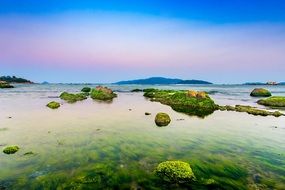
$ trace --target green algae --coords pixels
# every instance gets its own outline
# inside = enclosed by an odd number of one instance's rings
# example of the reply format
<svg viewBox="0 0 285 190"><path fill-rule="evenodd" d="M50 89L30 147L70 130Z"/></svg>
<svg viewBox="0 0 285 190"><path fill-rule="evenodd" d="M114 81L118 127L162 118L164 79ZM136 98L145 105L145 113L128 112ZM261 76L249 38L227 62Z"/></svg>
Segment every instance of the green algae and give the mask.
<svg viewBox="0 0 285 190"><path fill-rule="evenodd" d="M151 89L145 89L144 92L145 90L144 96L151 99L151 101L155 101L171 106L172 109L176 111L185 113L189 115L193 115L201 117L204 117L211 114L216 110L218 109L218 107L210 97L206 94L199 93L194 97L188 94L187 91L164 90Z"/></svg>
<svg viewBox="0 0 285 190"><path fill-rule="evenodd" d="M49 102L46 106L52 109L56 109L60 107L60 103L53 101L51 102Z"/></svg>
<svg viewBox="0 0 285 190"><path fill-rule="evenodd" d="M18 146L14 145L12 146L8 146L3 149L3 152L6 154L13 154L17 152L20 148Z"/></svg>
<svg viewBox="0 0 285 190"><path fill-rule="evenodd" d="M266 89L262 88L255 88L250 94L250 96L255 97L267 97L271 96L271 92Z"/></svg>
<svg viewBox="0 0 285 190"><path fill-rule="evenodd" d="M78 101L81 101L87 99L87 97L85 93L71 94L73 93L64 92L62 94L61 92L60 98L68 102L69 103L74 103Z"/></svg>
<svg viewBox="0 0 285 190"><path fill-rule="evenodd" d="M261 105L273 107L285 107L285 97L279 96L274 96L264 99L258 100L257 103Z"/></svg>

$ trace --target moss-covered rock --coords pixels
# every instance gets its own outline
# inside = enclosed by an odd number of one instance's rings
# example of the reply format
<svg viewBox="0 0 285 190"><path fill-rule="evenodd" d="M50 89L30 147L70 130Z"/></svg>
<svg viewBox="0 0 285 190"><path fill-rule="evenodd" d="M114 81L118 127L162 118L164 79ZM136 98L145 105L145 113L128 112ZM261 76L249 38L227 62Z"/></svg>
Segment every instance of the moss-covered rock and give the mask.
<svg viewBox="0 0 285 190"><path fill-rule="evenodd" d="M285 107L285 97L279 96L274 96L264 99L258 100L257 104L258 102L258 104L272 107Z"/></svg>
<svg viewBox="0 0 285 190"><path fill-rule="evenodd" d="M51 102L49 102L46 106L52 109L56 109L60 107L60 103L53 101Z"/></svg>
<svg viewBox="0 0 285 190"><path fill-rule="evenodd" d="M250 94L250 96L257 97L267 97L271 96L271 92L266 89L262 88L255 88Z"/></svg>
<svg viewBox="0 0 285 190"><path fill-rule="evenodd" d="M161 163L156 167L155 172L155 174L162 179L167 182L174 183L184 183L193 181L195 178L195 176L189 164L185 162L179 161L166 161Z"/></svg>
<svg viewBox="0 0 285 190"><path fill-rule="evenodd" d="M216 110L218 109L218 105L216 105L212 99L204 92L186 91L168 90L146 89L144 95L146 97L150 98L152 102L153 101L156 101L170 106L176 111L185 113L189 115L194 115L198 116L203 117L212 113Z"/></svg>
<svg viewBox="0 0 285 190"><path fill-rule="evenodd" d="M267 116L272 116L279 117L283 115L285 115L284 114L278 111L271 112L271 111L264 110L256 108L251 106L237 105L235 107L226 105L228 106L219 106L219 110L223 111L227 110L228 111L245 112L252 115Z"/></svg>
<svg viewBox="0 0 285 190"><path fill-rule="evenodd" d="M0 88L14 88L14 86L10 85L8 82L4 81L0 81Z"/></svg>
<svg viewBox="0 0 285 190"><path fill-rule="evenodd" d="M116 94L110 89L106 87L98 86L94 89L93 88L90 94L91 98L97 100L105 101L109 101L113 100L113 98L117 97L117 94Z"/></svg>
<svg viewBox="0 0 285 190"><path fill-rule="evenodd" d="M79 101L83 101L81 100L87 99L87 97L85 93L82 93L74 94L66 92L62 92L64 93L61 93L60 98L68 102L69 103L73 103Z"/></svg>
<svg viewBox="0 0 285 190"><path fill-rule="evenodd" d="M167 126L171 121L170 116L168 114L164 113L158 113L155 118L155 122L157 126Z"/></svg>
<svg viewBox="0 0 285 190"><path fill-rule="evenodd" d="M3 151L5 154L13 154L17 152L20 148L18 146L14 145L13 146L9 146L4 148Z"/></svg>
<svg viewBox="0 0 285 190"><path fill-rule="evenodd" d="M88 93L92 90L91 89L90 87L84 87L84 89L83 87L81 91L87 93Z"/></svg>

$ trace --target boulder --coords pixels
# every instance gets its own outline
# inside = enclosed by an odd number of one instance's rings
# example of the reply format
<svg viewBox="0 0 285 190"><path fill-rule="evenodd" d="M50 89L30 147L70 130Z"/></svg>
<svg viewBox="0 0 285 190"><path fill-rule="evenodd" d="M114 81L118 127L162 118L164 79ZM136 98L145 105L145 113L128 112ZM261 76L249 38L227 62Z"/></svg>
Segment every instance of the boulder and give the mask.
<svg viewBox="0 0 285 190"><path fill-rule="evenodd" d="M257 103L261 105L273 107L285 107L285 97L279 96L274 96L264 99L258 100Z"/></svg>
<svg viewBox="0 0 285 190"><path fill-rule="evenodd" d="M170 116L168 114L164 113L158 113L155 118L155 122L157 126L167 126L171 121Z"/></svg>
<svg viewBox="0 0 285 190"><path fill-rule="evenodd" d="M56 109L60 107L60 103L53 101L51 102L49 102L46 106L52 109Z"/></svg>
<svg viewBox="0 0 285 190"><path fill-rule="evenodd" d="M156 167L155 172L156 176L160 177L163 180L167 182L174 183L188 183L194 180L195 180L195 176L189 164L185 162L179 161L166 161L161 163Z"/></svg>
<svg viewBox="0 0 285 190"><path fill-rule="evenodd" d="M20 148L18 146L14 145L13 146L9 146L4 148L3 151L5 154L13 154L17 152Z"/></svg>
<svg viewBox="0 0 285 190"><path fill-rule="evenodd" d="M255 97L267 97L271 96L270 90L269 92L267 89L261 88L255 88L250 94L250 96Z"/></svg>

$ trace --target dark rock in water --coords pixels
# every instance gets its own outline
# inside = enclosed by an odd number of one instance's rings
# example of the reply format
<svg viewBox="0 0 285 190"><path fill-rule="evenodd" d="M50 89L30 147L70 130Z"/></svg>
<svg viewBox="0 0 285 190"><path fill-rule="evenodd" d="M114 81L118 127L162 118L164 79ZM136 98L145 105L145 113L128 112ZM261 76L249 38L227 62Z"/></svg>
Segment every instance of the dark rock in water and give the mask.
<svg viewBox="0 0 285 190"><path fill-rule="evenodd" d="M60 98L68 102L69 103L74 103L78 101L81 101L87 99L87 98L86 94L82 93L74 94L66 92L62 92L64 93L61 93Z"/></svg>
<svg viewBox="0 0 285 190"><path fill-rule="evenodd" d="M141 89L135 89L131 90L131 92L143 92L143 90Z"/></svg>
<svg viewBox="0 0 285 190"><path fill-rule="evenodd" d="M31 152L27 152L23 154L25 156L30 155L34 155L34 152L30 151Z"/></svg>
<svg viewBox="0 0 285 190"><path fill-rule="evenodd" d="M145 115L151 115L151 113L147 112L145 112Z"/></svg>
<svg viewBox="0 0 285 190"><path fill-rule="evenodd" d="M171 120L168 114L164 113L158 113L155 118L155 122L157 126L167 126L171 121Z"/></svg>
<svg viewBox="0 0 285 190"><path fill-rule="evenodd" d="M14 86L10 85L8 82L4 81L0 81L0 88L14 88Z"/></svg>
<svg viewBox="0 0 285 190"><path fill-rule="evenodd" d="M90 87L84 87L84 89L83 87L81 91L84 92L88 93L92 90L91 89Z"/></svg>
<svg viewBox="0 0 285 190"><path fill-rule="evenodd" d="M260 183L262 179L261 175L259 174L254 174L253 177L254 182L256 183Z"/></svg>
<svg viewBox="0 0 285 190"><path fill-rule="evenodd" d="M255 88L250 94L250 96L257 97L267 97L271 96L271 94L267 89L261 88Z"/></svg>
<svg viewBox="0 0 285 190"><path fill-rule="evenodd" d="M130 111L132 111L132 109L127 109Z"/></svg>
<svg viewBox="0 0 285 190"><path fill-rule="evenodd" d="M3 151L5 154L13 154L17 152L20 148L18 146L14 145L13 146L9 146L4 148Z"/></svg>
<svg viewBox="0 0 285 190"><path fill-rule="evenodd" d="M116 94L110 89L106 87L101 86L97 86L94 90L93 88L90 94L91 98L97 100L105 101L109 101L113 100L113 98L117 97L117 94Z"/></svg>
<svg viewBox="0 0 285 190"><path fill-rule="evenodd" d="M189 115L193 115L201 117L204 117L212 113L216 110L218 109L218 105L216 105L212 99L204 92L189 91L169 90L148 89L144 89L144 96L150 98L151 101L156 101L161 103L167 105L171 106L172 109L176 111L185 113Z"/></svg>
<svg viewBox="0 0 285 190"><path fill-rule="evenodd" d="M257 103L261 105L273 107L285 107L285 97L281 96L274 96L264 99L258 100Z"/></svg>
<svg viewBox="0 0 285 190"><path fill-rule="evenodd" d="M167 182L174 183L188 183L194 180L195 180L195 176L189 164L185 162L179 161L167 161L160 163L156 168L154 172L155 172L155 175L159 177L163 180Z"/></svg>
<svg viewBox="0 0 285 190"><path fill-rule="evenodd" d="M60 107L60 103L53 101L51 102L49 102L46 106L52 109L56 109Z"/></svg>

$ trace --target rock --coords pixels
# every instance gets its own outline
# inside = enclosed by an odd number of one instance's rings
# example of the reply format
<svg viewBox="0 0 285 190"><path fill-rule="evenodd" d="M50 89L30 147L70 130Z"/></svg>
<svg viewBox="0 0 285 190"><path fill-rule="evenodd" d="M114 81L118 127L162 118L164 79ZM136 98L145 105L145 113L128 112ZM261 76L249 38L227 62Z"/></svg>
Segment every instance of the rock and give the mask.
<svg viewBox="0 0 285 190"><path fill-rule="evenodd" d="M271 96L271 94L267 89L261 88L255 88L250 94L250 96L257 97L267 97Z"/></svg>
<svg viewBox="0 0 285 190"><path fill-rule="evenodd" d="M193 115L201 117L204 117L212 113L219 108L209 96L204 92L187 91L171 90L166 90L148 89L144 94L145 97L150 98L151 101L154 101L159 102L163 104L171 106L172 109L176 111L185 113L189 115Z"/></svg>
<svg viewBox="0 0 285 190"><path fill-rule="evenodd" d="M151 115L151 113L147 112L145 112L145 115Z"/></svg>
<svg viewBox="0 0 285 190"><path fill-rule="evenodd" d="M141 89L135 89L131 90L131 92L143 92L143 90Z"/></svg>
<svg viewBox="0 0 285 190"><path fill-rule="evenodd" d="M167 126L171 121L171 120L168 114L164 113L158 113L155 118L155 122L157 126Z"/></svg>
<svg viewBox="0 0 285 190"><path fill-rule="evenodd" d="M0 88L14 88L14 86L10 85L8 82L4 81L0 81Z"/></svg>
<svg viewBox="0 0 285 190"><path fill-rule="evenodd" d="M223 111L227 110L228 111L245 112L252 115L267 116L273 116L278 117L284 115L284 114L278 111L272 112L265 110L259 109L251 106L237 105L235 107L227 105L228 106L219 106L219 110Z"/></svg>
<svg viewBox="0 0 285 190"><path fill-rule="evenodd" d="M61 93L60 98L68 102L69 103L74 103L78 101L83 101L81 100L87 99L87 98L86 94L82 93L74 94L66 92L62 92L64 93Z"/></svg>
<svg viewBox="0 0 285 190"><path fill-rule="evenodd" d="M189 164L185 162L179 161L166 161L161 163L156 167L155 171L155 175L159 177L163 180L167 182L176 183L185 183L193 181L195 178L195 176Z"/></svg>
<svg viewBox="0 0 285 190"><path fill-rule="evenodd" d="M13 146L9 146L4 148L3 151L5 154L13 154L17 152L20 148L18 146L14 145Z"/></svg>
<svg viewBox="0 0 285 190"><path fill-rule="evenodd" d="M30 155L34 155L35 153L31 151L25 153L22 155L26 156Z"/></svg>
<svg viewBox="0 0 285 190"><path fill-rule="evenodd" d="M60 107L60 103L53 101L51 102L49 102L46 106L52 109L56 109Z"/></svg>
<svg viewBox="0 0 285 190"><path fill-rule="evenodd" d="M285 97L279 96L274 96L264 99L258 100L257 103L261 105L273 107L285 107Z"/></svg>
<svg viewBox="0 0 285 190"><path fill-rule="evenodd" d="M83 87L81 91L87 93L88 93L92 90L91 89L90 87L84 87L84 89Z"/></svg>
<svg viewBox="0 0 285 190"><path fill-rule="evenodd" d="M97 100L105 101L109 101L113 100L113 98L117 97L117 94L116 94L110 89L106 87L98 86L94 89L93 88L90 94L91 98Z"/></svg>

